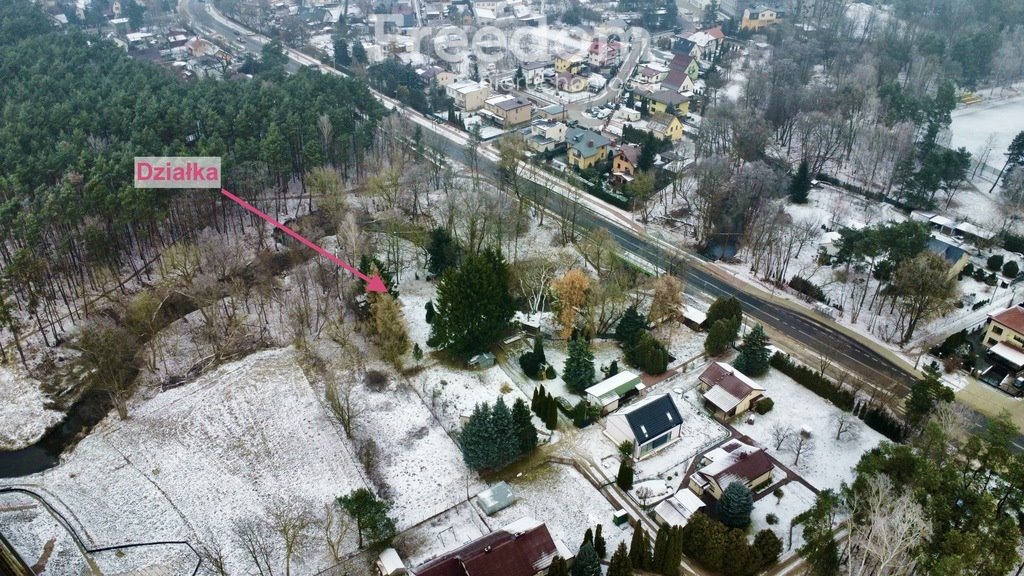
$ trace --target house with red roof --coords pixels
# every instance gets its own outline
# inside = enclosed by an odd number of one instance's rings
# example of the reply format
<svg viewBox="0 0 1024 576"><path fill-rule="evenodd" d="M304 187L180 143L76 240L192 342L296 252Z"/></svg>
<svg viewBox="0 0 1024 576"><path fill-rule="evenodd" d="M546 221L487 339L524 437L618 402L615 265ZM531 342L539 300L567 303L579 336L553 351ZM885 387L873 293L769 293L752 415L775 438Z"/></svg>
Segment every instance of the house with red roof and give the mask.
<svg viewBox="0 0 1024 576"><path fill-rule="evenodd" d="M433 559L410 571L413 576L533 576L544 573L557 555L569 560L574 556L565 545L553 539L545 524L531 518L524 518Z"/></svg>
<svg viewBox="0 0 1024 576"><path fill-rule="evenodd" d="M707 493L717 500L732 482L741 482L753 491L771 483L774 465L763 449L748 445L738 440L730 440L719 447L706 453L701 459L700 468L691 475L689 481L689 488L700 497Z"/></svg>
<svg viewBox="0 0 1024 576"><path fill-rule="evenodd" d="M1024 370L1024 306L1015 306L988 316L982 343L988 348L988 354L997 358L1006 366L1016 371Z"/></svg>
<svg viewBox="0 0 1024 576"><path fill-rule="evenodd" d="M699 386L707 406L713 410L718 417L728 419L744 413L759 399L764 396L765 388L755 382L731 365L720 362L714 362L699 377Z"/></svg>

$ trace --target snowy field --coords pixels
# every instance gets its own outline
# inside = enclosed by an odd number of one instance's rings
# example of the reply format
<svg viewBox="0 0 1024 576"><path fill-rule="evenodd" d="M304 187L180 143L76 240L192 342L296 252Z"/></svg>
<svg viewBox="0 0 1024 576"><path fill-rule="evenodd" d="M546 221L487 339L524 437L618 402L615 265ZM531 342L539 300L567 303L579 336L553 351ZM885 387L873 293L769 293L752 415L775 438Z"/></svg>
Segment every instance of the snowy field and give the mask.
<svg viewBox="0 0 1024 576"><path fill-rule="evenodd" d="M745 420L734 425L737 430L753 439L770 454L802 476L817 489L838 489L842 482L851 482L854 477L854 468L863 453L879 445L885 438L854 417L850 432L836 441L837 424L834 418L847 414L805 388L775 369L771 369L767 376L753 379L766 388L766 395L774 399L774 409L766 415L751 415L754 424L747 424ZM805 428L812 433L812 450L802 455L794 467L794 454L790 448L790 442L784 443L781 449L775 449L772 430L775 424L790 428L794 434Z"/></svg>
<svg viewBox="0 0 1024 576"><path fill-rule="evenodd" d="M959 108L952 113L952 122L950 129L952 136L951 145L956 148L964 147L976 158L982 156L987 148L992 148L987 163L998 170L1005 159L1003 155L1016 134L1024 130L1024 95L1004 100L980 103L976 105Z"/></svg>
<svg viewBox="0 0 1024 576"><path fill-rule="evenodd" d="M444 553L490 533L492 529L481 519L482 514L472 500L461 504L401 534L395 542L396 549L402 556L408 566L418 566Z"/></svg>
<svg viewBox="0 0 1024 576"><path fill-rule="evenodd" d="M784 558L790 550L794 551L803 545L802 526L798 525L793 530L793 538L791 548L789 540L789 529L793 518L812 507L815 500L815 494L800 482L791 481L782 486L783 498L777 499L773 494L769 493L755 503L751 518L751 539L759 530L770 529L783 541ZM767 514L773 514L779 519L775 525L770 525L767 521Z"/></svg>
<svg viewBox="0 0 1024 576"><path fill-rule="evenodd" d="M17 367L13 366L0 366L0 450L12 450L28 446L40 438L48 428L60 422L64 414L46 408L46 399L41 390L39 382L25 375Z"/></svg>
<svg viewBox="0 0 1024 576"><path fill-rule="evenodd" d="M560 540L572 551L576 551L582 543L586 529L601 524L609 555L621 541L629 542L631 530L612 525L612 518L615 508L578 472L570 466L552 463L529 471L508 482L517 501L486 520L493 530L526 516L544 521L554 538Z"/></svg>
<svg viewBox="0 0 1024 576"><path fill-rule="evenodd" d="M221 367L186 386L163 393L136 409L127 422L108 416L58 467L35 476L3 481L9 484L36 488L73 515L83 538L94 546L173 539L204 540L211 534L223 545L232 566L242 566L243 552L231 537L236 523L250 518L268 521L272 511L302 504L319 513L328 502L365 484L349 445L339 437L302 372L291 349L265 351ZM307 572L325 565L325 558L312 558L302 564Z"/></svg>

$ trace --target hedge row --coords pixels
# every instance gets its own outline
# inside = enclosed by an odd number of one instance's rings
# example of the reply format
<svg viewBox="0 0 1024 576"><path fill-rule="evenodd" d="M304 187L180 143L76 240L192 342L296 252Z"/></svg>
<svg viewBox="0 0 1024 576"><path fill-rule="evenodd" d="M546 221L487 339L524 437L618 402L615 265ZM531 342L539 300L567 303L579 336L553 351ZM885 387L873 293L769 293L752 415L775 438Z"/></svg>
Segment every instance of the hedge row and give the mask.
<svg viewBox="0 0 1024 576"><path fill-rule="evenodd" d="M855 405L855 399L852 393L843 389L818 373L804 366L795 364L783 355L776 353L771 357L770 362L773 367L791 378L801 385L829 401L841 409L848 412L852 411Z"/></svg>
<svg viewBox="0 0 1024 576"><path fill-rule="evenodd" d="M902 442L906 437L906 429L903 423L889 414L884 408L863 403L856 404L854 394L842 388L823 376L807 367L793 363L786 356L776 353L770 359L771 366L785 374L801 385L847 412L851 412L871 428L895 442Z"/></svg>
<svg viewBox="0 0 1024 576"><path fill-rule="evenodd" d="M823 303L828 304L828 299L822 289L812 282L798 275L794 275L790 281L789 286L798 292L808 297Z"/></svg>

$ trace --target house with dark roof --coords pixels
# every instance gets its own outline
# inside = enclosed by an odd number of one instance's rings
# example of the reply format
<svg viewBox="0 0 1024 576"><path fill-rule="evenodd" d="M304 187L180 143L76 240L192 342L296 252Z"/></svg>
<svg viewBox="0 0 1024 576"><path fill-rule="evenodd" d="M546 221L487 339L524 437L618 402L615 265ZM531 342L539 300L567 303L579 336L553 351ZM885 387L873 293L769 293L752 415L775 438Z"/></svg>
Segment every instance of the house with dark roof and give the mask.
<svg viewBox="0 0 1024 576"><path fill-rule="evenodd" d="M574 556L563 544L554 540L544 523L530 518L522 519L446 553L411 570L412 576L533 576L544 573L556 555L570 560Z"/></svg>
<svg viewBox="0 0 1024 576"><path fill-rule="evenodd" d="M607 158L610 141L604 136L589 130L578 128L570 128L566 133L566 144L568 148L568 162L570 166L574 166L581 170L585 170Z"/></svg>
<svg viewBox="0 0 1024 576"><path fill-rule="evenodd" d="M716 415L721 418L731 418L744 413L764 394L765 388L754 382L740 371L728 364L720 362L714 362L699 377L699 386L707 406L713 409Z"/></svg>
<svg viewBox="0 0 1024 576"><path fill-rule="evenodd" d="M985 328L984 336L982 340L984 346L989 347L989 353L1001 354L1009 357L1013 360L1018 360L1018 354L1024 354L1024 306L1015 306L989 316Z"/></svg>
<svg viewBox="0 0 1024 576"><path fill-rule="evenodd" d="M663 83L665 85L673 84L676 90L682 92L677 81L673 81L673 72L686 74L691 81L690 86L692 91L692 82L698 78L700 70L697 62L695 58L687 54L682 54L676 53L669 65L670 71L668 76Z"/></svg>
<svg viewBox="0 0 1024 576"><path fill-rule="evenodd" d="M931 237L928 242L927 246L928 250L944 259L950 267L947 277L952 277L958 275L966 266L970 260L968 252L962 248L935 237Z"/></svg>
<svg viewBox="0 0 1024 576"><path fill-rule="evenodd" d="M649 397L644 401L615 412L607 417L604 433L618 445L629 441L633 446L632 457L639 460L679 439L682 426L682 417L672 397L668 393Z"/></svg>
<svg viewBox="0 0 1024 576"><path fill-rule="evenodd" d="M689 481L689 489L700 496L709 495L718 500L727 486L734 482L740 482L753 490L766 486L771 482L774 465L763 449L745 444L737 440L729 440L721 446L706 453L701 459L698 470L691 475Z"/></svg>
<svg viewBox="0 0 1024 576"><path fill-rule="evenodd" d="M619 183L623 183L632 181L637 168L640 155L642 150L639 144L632 143L627 143L618 149L613 158L612 171L612 177Z"/></svg>

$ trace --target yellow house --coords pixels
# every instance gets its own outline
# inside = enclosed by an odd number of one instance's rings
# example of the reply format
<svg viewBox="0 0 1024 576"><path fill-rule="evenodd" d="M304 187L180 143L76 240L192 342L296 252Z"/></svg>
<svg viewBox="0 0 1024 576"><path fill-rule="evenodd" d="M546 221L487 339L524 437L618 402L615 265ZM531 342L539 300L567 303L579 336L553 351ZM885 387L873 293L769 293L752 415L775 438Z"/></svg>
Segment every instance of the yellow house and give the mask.
<svg viewBox="0 0 1024 576"><path fill-rule="evenodd" d="M661 90L651 93L643 93L637 92L637 96L648 101L648 111L653 114L660 114L685 115L689 113L690 99L688 95L679 93L672 90Z"/></svg>
<svg viewBox="0 0 1024 576"><path fill-rule="evenodd" d="M700 468L689 477L689 487L698 497L708 493L717 500L731 482L741 482L753 491L771 483L773 466L772 462L763 449L748 445L738 440L730 440L721 446L705 454L700 461Z"/></svg>
<svg viewBox="0 0 1024 576"><path fill-rule="evenodd" d="M491 97L485 101L484 110L490 116L500 125L506 128L527 123L531 120L533 105L528 100L511 95L500 95Z"/></svg>
<svg viewBox="0 0 1024 576"><path fill-rule="evenodd" d="M682 124L677 117L666 114L655 114L648 122L649 130L658 137L664 139L670 139L673 143L682 139L684 130Z"/></svg>
<svg viewBox="0 0 1024 576"><path fill-rule="evenodd" d="M780 15L777 10L761 5L753 7L749 7L744 10L739 29L756 31L776 24L780 19Z"/></svg>
<svg viewBox="0 0 1024 576"><path fill-rule="evenodd" d="M570 72L561 72L555 74L553 81L554 87L558 90L570 93L578 93L586 90L589 84L588 79Z"/></svg>
<svg viewBox="0 0 1024 576"><path fill-rule="evenodd" d="M566 134L568 164L581 170L585 170L599 163L607 158L610 141L605 137L589 130L578 128L571 128Z"/></svg>
<svg viewBox="0 0 1024 576"><path fill-rule="evenodd" d="M624 179L631 178L636 171L641 149L639 145L630 143L625 145L620 148L613 158L612 174Z"/></svg>
<svg viewBox="0 0 1024 576"><path fill-rule="evenodd" d="M586 61L586 59L581 54L573 54L566 56L559 56L555 58L554 69L556 73L563 73L568 72L574 74L578 74L582 69Z"/></svg>
<svg viewBox="0 0 1024 576"><path fill-rule="evenodd" d="M989 315L983 340L984 345L990 348L1001 343L1008 343L1018 348L1024 348L1024 307L1015 306L995 314Z"/></svg>

